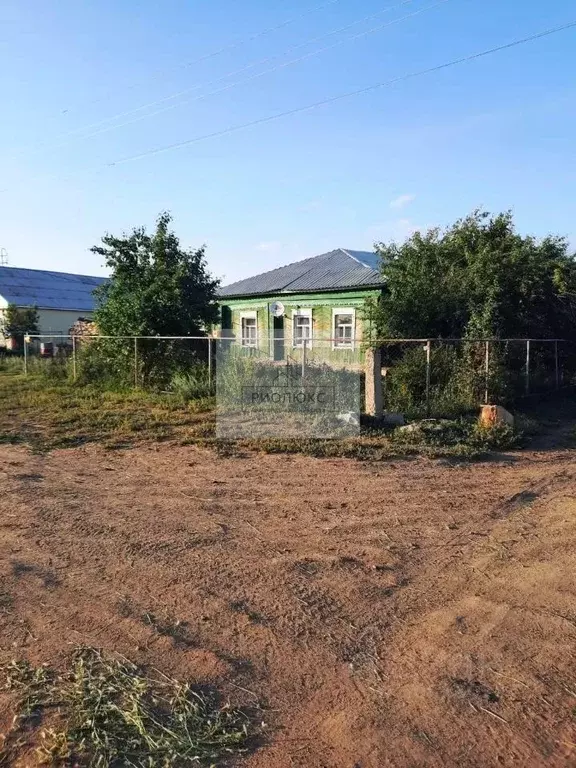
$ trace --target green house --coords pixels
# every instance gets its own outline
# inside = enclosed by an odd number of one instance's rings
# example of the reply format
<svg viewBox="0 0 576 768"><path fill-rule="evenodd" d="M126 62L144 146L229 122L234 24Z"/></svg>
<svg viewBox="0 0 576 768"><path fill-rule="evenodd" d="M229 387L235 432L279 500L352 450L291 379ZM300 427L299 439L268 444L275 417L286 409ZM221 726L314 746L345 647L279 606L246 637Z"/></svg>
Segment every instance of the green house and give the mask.
<svg viewBox="0 0 576 768"><path fill-rule="evenodd" d="M383 288L383 280L379 267L379 258L375 253L340 248L333 251L297 262L227 285L220 290L219 297L221 312L221 336L256 354L276 360L299 359L304 352L310 358L343 365L359 363L362 355L362 342L367 333L366 303L368 299L378 298Z"/></svg>

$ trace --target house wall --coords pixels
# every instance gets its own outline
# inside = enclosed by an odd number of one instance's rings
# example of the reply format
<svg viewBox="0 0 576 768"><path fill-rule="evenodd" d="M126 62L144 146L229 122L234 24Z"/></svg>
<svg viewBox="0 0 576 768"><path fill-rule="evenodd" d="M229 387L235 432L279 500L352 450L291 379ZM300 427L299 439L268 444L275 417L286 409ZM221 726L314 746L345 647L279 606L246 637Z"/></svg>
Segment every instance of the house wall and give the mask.
<svg viewBox="0 0 576 768"><path fill-rule="evenodd" d="M223 318L228 318L229 328L222 328L222 335L230 335L239 340L241 336L241 318L243 312L257 312L257 335L258 349L265 355L272 355L274 330L273 317L270 312L270 305L276 301L282 302L285 308L284 327L284 356L289 355L297 360L301 354L301 348L293 348L293 316L296 309L312 309L312 343L308 355L311 360L315 358L334 363L360 363L362 356L362 344L365 334L367 321L364 315L367 299L379 297L380 291L372 289L366 290L296 294L283 294L252 298L236 298L224 299L221 304ZM333 348L333 312L335 308L355 309L355 343L353 349Z"/></svg>

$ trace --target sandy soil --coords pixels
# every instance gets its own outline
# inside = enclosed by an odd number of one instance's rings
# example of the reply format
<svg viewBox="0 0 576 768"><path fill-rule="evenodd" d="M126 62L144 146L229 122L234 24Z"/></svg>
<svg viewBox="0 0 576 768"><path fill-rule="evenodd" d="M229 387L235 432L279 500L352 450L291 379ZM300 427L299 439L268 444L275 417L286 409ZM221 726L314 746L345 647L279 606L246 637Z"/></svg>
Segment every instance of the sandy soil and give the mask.
<svg viewBox="0 0 576 768"><path fill-rule="evenodd" d="M249 768L363 768L439 766L576 766L576 468L572 451L516 453L488 463L459 465L420 459L379 464L273 455L220 458L199 448L162 445L110 452L93 445L36 456L22 447L0 446L0 660L20 657L59 664L75 645L86 643L121 652L136 662L154 665L165 672L219 686L235 703L262 705L267 734L262 746L241 762ZM143 614L181 623L176 637L162 636ZM11 699L0 696L0 732L13 715Z"/></svg>

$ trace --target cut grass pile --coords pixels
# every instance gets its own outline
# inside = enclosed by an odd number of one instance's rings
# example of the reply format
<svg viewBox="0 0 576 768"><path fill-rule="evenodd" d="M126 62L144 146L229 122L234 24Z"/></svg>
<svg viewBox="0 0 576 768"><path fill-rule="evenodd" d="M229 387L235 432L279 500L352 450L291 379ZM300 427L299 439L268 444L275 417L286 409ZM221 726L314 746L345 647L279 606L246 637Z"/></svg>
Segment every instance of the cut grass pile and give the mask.
<svg viewBox="0 0 576 768"><path fill-rule="evenodd" d="M129 661L108 657L96 648L82 647L75 650L68 669L62 675L46 666L35 668L26 662L12 662L0 668L0 679L4 689L16 693L18 711L11 730L0 745L0 765L13 765L12 758L28 747L34 749L38 764L57 766L85 766L89 768L119 768L124 765L139 768L179 766L214 766L225 756L245 752L248 741L248 718L241 711L218 705L214 698L197 691L188 683L169 678L156 671L148 675Z"/></svg>

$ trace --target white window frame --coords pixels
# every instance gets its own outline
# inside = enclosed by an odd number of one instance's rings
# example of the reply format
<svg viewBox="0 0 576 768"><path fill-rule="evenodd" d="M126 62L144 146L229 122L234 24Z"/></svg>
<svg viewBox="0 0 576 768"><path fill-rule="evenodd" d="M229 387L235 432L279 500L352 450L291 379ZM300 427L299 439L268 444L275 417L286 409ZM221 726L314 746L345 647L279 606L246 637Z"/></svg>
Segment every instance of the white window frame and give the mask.
<svg viewBox="0 0 576 768"><path fill-rule="evenodd" d="M242 347L254 348L258 346L258 328L257 311L245 311L240 313L240 341ZM248 343L248 337L244 335L244 325L243 321L247 319L251 319L255 320L255 333L253 342Z"/></svg>
<svg viewBox="0 0 576 768"><path fill-rule="evenodd" d="M309 326L310 334L307 338L306 346L308 350L312 347L313 333L313 323L312 308L299 308L292 311L292 344L293 348L300 348L303 346L302 339L297 340L295 331L297 326L296 321L296 317L305 317L309 318Z"/></svg>
<svg viewBox="0 0 576 768"><path fill-rule="evenodd" d="M336 307L332 309L332 333L331 331L332 339L332 349L335 350L349 349L354 350L356 345L356 309L352 307ZM352 332L350 344L337 344L336 325L336 315L352 315Z"/></svg>

